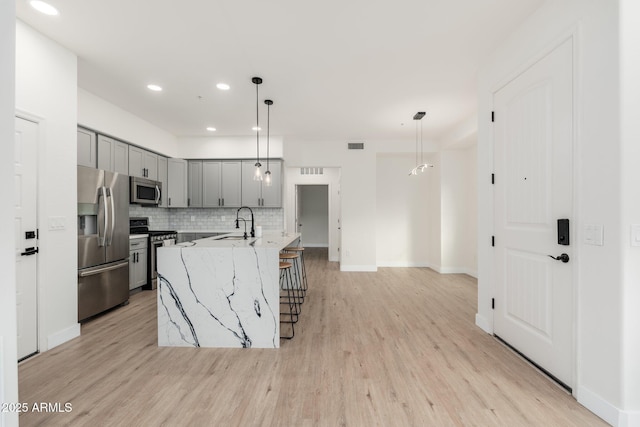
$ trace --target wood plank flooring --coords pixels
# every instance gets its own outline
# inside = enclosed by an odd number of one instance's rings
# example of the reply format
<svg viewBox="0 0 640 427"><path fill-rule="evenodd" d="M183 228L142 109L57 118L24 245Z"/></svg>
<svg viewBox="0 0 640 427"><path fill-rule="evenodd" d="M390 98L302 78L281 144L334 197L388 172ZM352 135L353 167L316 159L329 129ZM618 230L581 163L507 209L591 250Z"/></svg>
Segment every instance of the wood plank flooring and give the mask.
<svg viewBox="0 0 640 427"><path fill-rule="evenodd" d="M20 426L58 425L89 426L514 426L598 426L607 425L520 358L474 325L477 289L475 280L465 275L440 275L426 268L384 268L375 273L340 272L336 263L328 263L325 249L306 250L309 290L293 340L282 340L279 350L157 348L155 291L146 291L132 296L130 304L82 325L82 337L19 364L19 399L31 405L36 402L72 403L71 413L28 413L20 415Z"/></svg>

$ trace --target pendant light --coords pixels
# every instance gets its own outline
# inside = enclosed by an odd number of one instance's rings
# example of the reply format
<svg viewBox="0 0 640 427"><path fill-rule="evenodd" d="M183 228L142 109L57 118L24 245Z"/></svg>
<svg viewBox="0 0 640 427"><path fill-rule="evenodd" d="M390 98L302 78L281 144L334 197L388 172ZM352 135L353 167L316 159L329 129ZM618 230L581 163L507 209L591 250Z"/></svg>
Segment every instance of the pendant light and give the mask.
<svg viewBox="0 0 640 427"><path fill-rule="evenodd" d="M421 119L425 116L425 112L418 112L413 116L413 120L416 121L416 166L409 173L409 175L417 175L418 171L423 172L425 169L433 167L433 165L425 163L423 158L424 154L423 148L422 129L422 123ZM418 121L420 121L420 163L418 163Z"/></svg>
<svg viewBox="0 0 640 427"><path fill-rule="evenodd" d="M269 159L270 151L269 153L270 145L270 106L273 105L273 100L268 99L263 102L267 105L267 155L266 160L267 158L267 164L264 181L266 186L272 186L272 178L270 168Z"/></svg>
<svg viewBox="0 0 640 427"><path fill-rule="evenodd" d="M261 168L261 164L259 158L259 113L258 88L261 83L262 85L262 78L258 77L253 77L252 81L256 86L256 142L257 148L256 157L255 170L253 178L256 181L262 181L262 176L260 168Z"/></svg>

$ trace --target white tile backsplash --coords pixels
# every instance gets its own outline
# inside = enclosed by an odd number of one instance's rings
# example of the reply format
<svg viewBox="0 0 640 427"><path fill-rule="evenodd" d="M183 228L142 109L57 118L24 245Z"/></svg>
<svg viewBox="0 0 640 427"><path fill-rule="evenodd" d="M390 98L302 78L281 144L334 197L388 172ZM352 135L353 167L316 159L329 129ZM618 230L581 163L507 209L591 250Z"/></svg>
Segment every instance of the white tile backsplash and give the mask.
<svg viewBox="0 0 640 427"><path fill-rule="evenodd" d="M129 212L130 217L150 217L150 228L155 229L177 230L186 231L190 230L199 231L229 231L234 229L237 208L163 208L143 207L135 205L130 205ZM282 230L284 226L284 214L282 208L252 208L254 214L255 226L260 225L265 230ZM249 211L245 209L239 215L249 221L251 216Z"/></svg>

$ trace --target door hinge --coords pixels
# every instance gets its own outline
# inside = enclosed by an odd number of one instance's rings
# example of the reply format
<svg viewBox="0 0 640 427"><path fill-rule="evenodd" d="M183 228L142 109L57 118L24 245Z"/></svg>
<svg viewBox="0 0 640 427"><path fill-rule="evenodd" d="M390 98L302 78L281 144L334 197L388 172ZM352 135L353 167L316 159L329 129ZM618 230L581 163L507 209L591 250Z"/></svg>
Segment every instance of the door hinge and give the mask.
<svg viewBox="0 0 640 427"><path fill-rule="evenodd" d="M494 122L495 120L495 113L493 110L491 113L491 122Z"/></svg>
<svg viewBox="0 0 640 427"><path fill-rule="evenodd" d="M493 172L491 175L491 184L495 184L495 175Z"/></svg>
<svg viewBox="0 0 640 427"><path fill-rule="evenodd" d="M494 309L495 309L495 300L493 297L491 300L491 308Z"/></svg>
<svg viewBox="0 0 640 427"><path fill-rule="evenodd" d="M491 246L494 247L495 247L495 236L492 236L491 239Z"/></svg>

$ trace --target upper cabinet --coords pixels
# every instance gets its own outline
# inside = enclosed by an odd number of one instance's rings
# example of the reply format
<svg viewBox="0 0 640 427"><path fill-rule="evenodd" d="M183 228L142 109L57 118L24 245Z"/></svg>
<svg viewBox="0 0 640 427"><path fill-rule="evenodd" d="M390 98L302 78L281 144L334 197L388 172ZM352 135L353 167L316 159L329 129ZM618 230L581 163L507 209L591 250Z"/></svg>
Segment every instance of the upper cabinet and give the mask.
<svg viewBox="0 0 640 427"><path fill-rule="evenodd" d="M188 191L187 187L188 179L188 165L186 160L181 159L169 158L167 164L168 180L166 194L168 207L187 207L188 201Z"/></svg>
<svg viewBox="0 0 640 427"><path fill-rule="evenodd" d="M162 156L158 156L158 176L157 180L161 182L161 195L159 207L168 207L168 199L167 195L168 187L168 159Z"/></svg>
<svg viewBox="0 0 640 427"><path fill-rule="evenodd" d="M77 164L79 165L97 168L97 156L96 133L80 127L77 127Z"/></svg>
<svg viewBox="0 0 640 427"><path fill-rule="evenodd" d="M129 175L138 177L147 178L153 180L158 180L158 155L135 146L129 146Z"/></svg>
<svg viewBox="0 0 640 427"><path fill-rule="evenodd" d="M203 207L203 161L188 161L188 207Z"/></svg>
<svg viewBox="0 0 640 427"><path fill-rule="evenodd" d="M207 160L203 161L189 161L189 207L237 207L241 206L241 161L228 161Z"/></svg>
<svg viewBox="0 0 640 427"><path fill-rule="evenodd" d="M98 135L97 150L98 169L102 169L123 174L129 174L129 146L125 143L103 135Z"/></svg>
<svg viewBox="0 0 640 427"><path fill-rule="evenodd" d="M252 207L282 207L282 164L280 160L270 160L269 163L272 179L272 185L268 187L264 181L254 181L253 177L254 175L255 161L242 161L242 205ZM266 161L263 165L263 171L266 170Z"/></svg>

